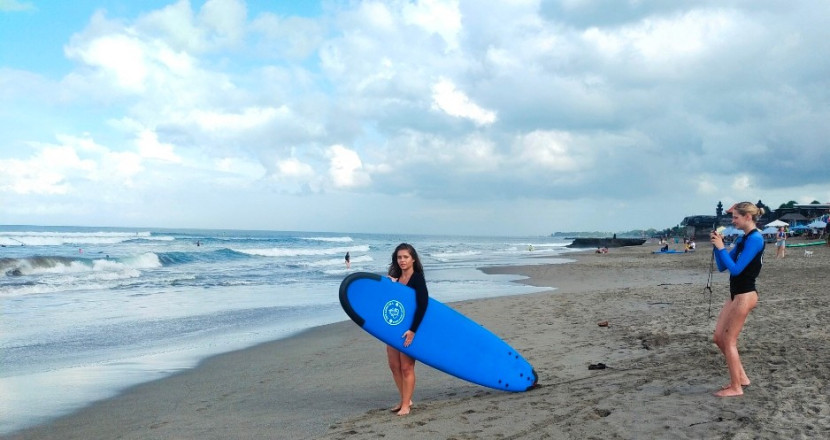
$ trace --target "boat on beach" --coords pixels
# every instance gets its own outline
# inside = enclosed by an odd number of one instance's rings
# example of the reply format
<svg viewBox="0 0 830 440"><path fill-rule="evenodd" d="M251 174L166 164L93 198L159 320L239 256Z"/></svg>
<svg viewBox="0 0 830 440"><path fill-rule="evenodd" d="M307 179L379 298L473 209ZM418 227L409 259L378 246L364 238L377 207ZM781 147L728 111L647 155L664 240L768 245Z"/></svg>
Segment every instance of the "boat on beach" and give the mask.
<svg viewBox="0 0 830 440"><path fill-rule="evenodd" d="M791 244L787 243L786 248L799 247L816 246L821 245L825 245L827 242L823 240L819 240L821 241L809 242Z"/></svg>
<svg viewBox="0 0 830 440"><path fill-rule="evenodd" d="M600 247L615 248L629 246L639 246L645 243L646 239L644 238L574 238L572 243L566 247L571 248L595 248Z"/></svg>

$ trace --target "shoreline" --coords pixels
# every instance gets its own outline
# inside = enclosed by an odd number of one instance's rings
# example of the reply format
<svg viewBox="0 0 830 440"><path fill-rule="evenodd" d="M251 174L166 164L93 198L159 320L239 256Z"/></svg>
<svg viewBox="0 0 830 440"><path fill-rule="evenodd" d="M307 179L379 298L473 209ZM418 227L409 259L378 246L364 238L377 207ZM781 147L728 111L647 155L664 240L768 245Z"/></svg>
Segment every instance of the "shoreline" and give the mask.
<svg viewBox="0 0 830 440"><path fill-rule="evenodd" d="M398 398L385 363L384 346L348 320L310 329L291 337L208 358L193 369L137 386L64 417L1 438L47 439L52 438L222 438L363 439L450 438L542 438L546 437L709 438L744 433L744 437L777 438L821 437L830 435L830 355L824 348L830 335L824 326L830 309L828 265L830 248L816 246L810 258L793 251L784 260L775 260L770 247L759 283L760 306L750 315L738 346L753 384L741 398L717 399L710 394L729 379L723 358L710 341L715 319L708 317L708 303L703 293L709 266L710 253L652 255L648 244L635 248L616 248L610 254L574 253L570 264L482 268L484 272L528 275L519 282L553 289L545 292L456 302L451 306L490 329L522 353L536 367L540 386L525 393L504 393L473 385L420 364L413 414L401 419L384 410ZM717 314L729 291L726 274L714 275L712 313ZM588 371L589 364L606 363L608 369ZM609 321L609 327L598 327L599 321Z"/></svg>

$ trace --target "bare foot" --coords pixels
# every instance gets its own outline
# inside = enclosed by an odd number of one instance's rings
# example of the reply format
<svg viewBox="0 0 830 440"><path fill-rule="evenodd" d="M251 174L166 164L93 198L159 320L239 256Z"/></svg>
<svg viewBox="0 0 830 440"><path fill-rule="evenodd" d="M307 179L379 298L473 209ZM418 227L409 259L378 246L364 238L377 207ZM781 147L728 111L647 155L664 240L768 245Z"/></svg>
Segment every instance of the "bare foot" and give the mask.
<svg viewBox="0 0 830 440"><path fill-rule="evenodd" d="M402 407L397 413L396 412L397 416L405 416L409 414L411 409L409 406L405 406L407 407Z"/></svg>
<svg viewBox="0 0 830 440"><path fill-rule="evenodd" d="M713 394L717 397L727 397L738 396L743 395L743 391L741 387L738 387L737 389L730 387L723 389Z"/></svg>
<svg viewBox="0 0 830 440"><path fill-rule="evenodd" d="M721 387L721 390L723 390L731 388L731 383L729 384L727 384ZM748 387L750 386L750 382L748 381L744 383L741 383L741 387Z"/></svg>
<svg viewBox="0 0 830 440"><path fill-rule="evenodd" d="M389 410L392 412L399 412L402 408L401 404L399 403ZM409 406L412 406L413 404L413 403L410 399Z"/></svg>

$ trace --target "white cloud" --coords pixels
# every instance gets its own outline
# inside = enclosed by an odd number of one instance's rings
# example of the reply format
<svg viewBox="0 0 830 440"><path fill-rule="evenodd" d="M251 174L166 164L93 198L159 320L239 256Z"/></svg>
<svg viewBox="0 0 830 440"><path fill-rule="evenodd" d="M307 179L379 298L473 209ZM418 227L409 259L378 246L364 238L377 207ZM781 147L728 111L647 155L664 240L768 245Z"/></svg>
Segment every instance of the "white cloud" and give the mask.
<svg viewBox="0 0 830 440"><path fill-rule="evenodd" d="M462 30L462 26L461 22L462 18L459 8L459 2L456 0L445 1L439 0L420 0L413 3L405 3L402 12L405 22L414 24L422 28L428 32L440 35L447 45L447 52L455 50L459 47L459 35Z"/></svg>
<svg viewBox="0 0 830 440"><path fill-rule="evenodd" d="M200 21L204 24L205 28L211 31L210 39L215 45L222 46L227 45L231 47L235 46L241 43L245 33L246 19L247 13L245 3L240 0L208 0L201 9L199 16Z"/></svg>
<svg viewBox="0 0 830 440"><path fill-rule="evenodd" d="M243 176L248 176L254 178L261 176L265 173L264 167L260 164L242 158L232 157L226 157L224 158L213 160L213 169L225 173L237 174Z"/></svg>
<svg viewBox="0 0 830 440"><path fill-rule="evenodd" d="M371 180L369 175L363 170L363 165L357 152L349 149L341 145L334 145L327 150L327 155L330 161L329 172L329 177L336 188L348 188L365 186L369 184Z"/></svg>
<svg viewBox="0 0 830 440"><path fill-rule="evenodd" d="M124 35L111 35L92 40L89 44L81 47L67 47L67 55L71 58L78 58L86 64L101 69L102 73L116 85L132 93L141 93L145 87L145 81L149 70L145 59L144 48L141 42L134 38Z"/></svg>
<svg viewBox="0 0 830 440"><path fill-rule="evenodd" d="M697 179L698 183L697 186L697 191L699 194L710 195L716 194L718 190L718 186L707 176L701 176Z"/></svg>
<svg viewBox="0 0 830 440"><path fill-rule="evenodd" d="M396 18L385 3L374 1L367 1L365 2L360 2L358 6L359 9L358 14L367 20L367 25L371 27L391 31L395 29Z"/></svg>
<svg viewBox="0 0 830 440"><path fill-rule="evenodd" d="M137 136L136 143L139 153L142 158L159 160L178 163L183 161L174 151L174 146L171 144L159 142L158 138L155 132L148 130L144 130Z"/></svg>
<svg viewBox="0 0 830 440"><path fill-rule="evenodd" d="M474 122L478 125L486 125L491 124L496 121L496 113L482 108L473 102L462 92L458 90L453 82L443 77L433 85L432 92L432 109L440 110L452 116L468 119Z"/></svg>
<svg viewBox="0 0 830 440"><path fill-rule="evenodd" d="M101 158L101 170L105 173L100 180L115 184L125 183L127 186L132 185L132 178L144 171L143 160L141 155L131 152L112 152Z"/></svg>
<svg viewBox="0 0 830 440"><path fill-rule="evenodd" d="M534 131L518 138L514 146L514 153L517 161L522 163L525 167L539 167L549 171L568 172L578 171L583 167L578 156L585 156L576 152L573 138L569 133L554 131L548 132Z"/></svg>
<svg viewBox="0 0 830 440"><path fill-rule="evenodd" d="M279 117L283 117L288 115L288 110L284 108L254 107L252 108L247 108L240 112L227 112L203 110L195 110L185 116L185 122L190 122L194 123L202 130L209 132L225 132L229 131L236 132L248 130L266 125L272 122Z"/></svg>
<svg viewBox="0 0 830 440"><path fill-rule="evenodd" d="M207 0L195 15L188 0L179 1L141 16L135 23L135 31L143 34L156 36L177 50L197 54L238 47L243 41L246 27L247 9L245 3L239 0Z"/></svg>
<svg viewBox="0 0 830 440"><path fill-rule="evenodd" d="M733 179L732 186L733 189L739 192L743 192L749 189L752 185L751 181L750 176L746 175L738 175Z"/></svg>
<svg viewBox="0 0 830 440"><path fill-rule="evenodd" d="M277 162L277 170L280 176L292 178L308 179L315 175L313 168L309 165L300 161L295 158L291 158L283 160Z"/></svg>
<svg viewBox="0 0 830 440"><path fill-rule="evenodd" d="M616 29L602 29L598 27L592 27L583 32L583 38L595 47L598 53L608 57L642 56L646 62L666 63L682 61L691 57L700 56L725 43L729 43L727 39L736 36L736 22L740 19L726 10L715 9L713 10L693 10L669 17L646 18L633 24Z"/></svg>
<svg viewBox="0 0 830 440"><path fill-rule="evenodd" d="M67 180L67 176L76 173L88 173L95 170L95 163L89 160L84 160L79 157L73 148L66 146L42 146L34 156L27 160L11 159L0 159L0 192L6 191L18 194L65 194L71 190L71 186Z"/></svg>

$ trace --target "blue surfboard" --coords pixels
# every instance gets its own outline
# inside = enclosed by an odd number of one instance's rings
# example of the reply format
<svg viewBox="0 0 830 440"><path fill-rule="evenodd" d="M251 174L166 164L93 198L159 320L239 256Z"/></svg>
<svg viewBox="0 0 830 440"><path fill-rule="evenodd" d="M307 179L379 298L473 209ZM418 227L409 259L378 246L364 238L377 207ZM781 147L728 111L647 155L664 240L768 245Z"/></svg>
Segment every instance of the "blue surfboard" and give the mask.
<svg viewBox="0 0 830 440"><path fill-rule="evenodd" d="M343 309L355 323L376 338L423 363L459 378L479 385L510 392L526 391L537 383L537 375L532 366L513 348L497 336L479 324L433 298L429 299L427 310L410 347L404 347L402 336L411 325L416 305L414 290L378 274L359 272L347 276L341 283L339 297Z"/></svg>

